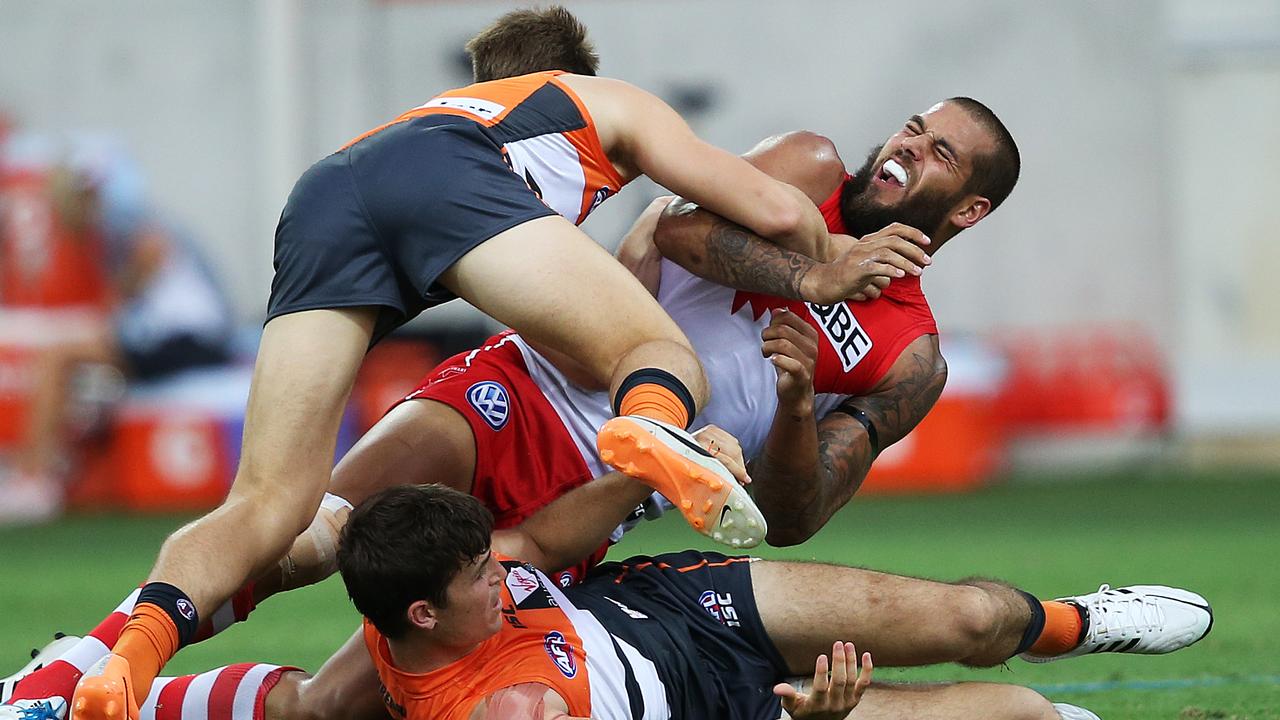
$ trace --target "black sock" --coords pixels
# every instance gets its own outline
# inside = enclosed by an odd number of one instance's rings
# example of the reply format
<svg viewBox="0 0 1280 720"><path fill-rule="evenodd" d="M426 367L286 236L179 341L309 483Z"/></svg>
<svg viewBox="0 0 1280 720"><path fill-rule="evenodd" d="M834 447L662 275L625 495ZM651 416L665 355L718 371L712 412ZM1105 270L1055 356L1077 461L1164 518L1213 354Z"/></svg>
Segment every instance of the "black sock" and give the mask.
<svg viewBox="0 0 1280 720"><path fill-rule="evenodd" d="M1026 601L1031 611L1031 618L1017 648L1014 652L1015 656L1025 652L1033 645L1043 632L1046 621L1045 610L1040 600L1034 596L1021 590L1016 590Z"/></svg>
<svg viewBox="0 0 1280 720"><path fill-rule="evenodd" d="M681 380L669 372L656 368L642 368L631 373L623 380L614 396L612 403L614 414L619 416L622 401L633 388L645 384L656 384L669 390L674 394L684 407L688 419L683 429L687 430L694 420L697 410L692 394Z"/></svg>
<svg viewBox="0 0 1280 720"><path fill-rule="evenodd" d="M173 621L179 632L179 648L188 645L198 629L199 623L198 615L194 604L184 592L175 586L161 582L148 582L141 590L135 604L149 603L163 610Z"/></svg>

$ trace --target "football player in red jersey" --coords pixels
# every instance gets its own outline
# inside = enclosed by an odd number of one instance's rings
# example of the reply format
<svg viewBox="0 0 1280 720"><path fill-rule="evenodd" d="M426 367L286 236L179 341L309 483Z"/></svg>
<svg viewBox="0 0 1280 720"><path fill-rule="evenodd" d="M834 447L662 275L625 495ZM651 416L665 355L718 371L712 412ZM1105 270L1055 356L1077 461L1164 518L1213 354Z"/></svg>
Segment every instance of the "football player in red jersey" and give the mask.
<svg viewBox="0 0 1280 720"><path fill-rule="evenodd" d="M951 98L907 119L901 129L869 154L862 166L850 176L830 139L808 132L792 133L765 141L746 156L759 168L803 190L822 210L832 231L860 237L854 244L868 245L916 227L931 238L926 250L930 256L957 234L982 220L1008 197L1019 175L1020 157L1012 136L991 110L971 98ZM814 416L812 368L780 358L779 396L790 412L779 412L765 446L752 467L757 502L769 520L790 518L770 531L770 544L794 544L807 538L853 495L878 452L901 439L920 422L939 396L947 377L935 327L915 334L872 389L846 401L822 418ZM818 309L841 300L824 286L842 239L824 256L819 248L773 246L738 226L682 200L670 204L655 232L656 251L698 275L734 288L810 303ZM926 306L916 272L891 280L882 277L863 297L887 300L886 307ZM806 334L793 322L766 332L764 353L818 347L834 339L830 332ZM876 308L851 305L853 316L875 315ZM634 256L655 255L655 250L640 247ZM799 374L801 383L786 379Z"/></svg>

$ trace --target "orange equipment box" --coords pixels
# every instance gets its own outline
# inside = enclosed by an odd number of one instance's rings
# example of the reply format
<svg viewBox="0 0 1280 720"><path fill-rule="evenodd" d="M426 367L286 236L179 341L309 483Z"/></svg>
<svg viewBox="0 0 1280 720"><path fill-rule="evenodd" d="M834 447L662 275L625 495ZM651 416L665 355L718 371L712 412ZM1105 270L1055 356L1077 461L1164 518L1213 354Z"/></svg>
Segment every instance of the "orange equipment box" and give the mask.
<svg viewBox="0 0 1280 720"><path fill-rule="evenodd" d="M108 451L114 475L116 499L128 509L150 511L181 511L204 510L217 505L225 497L234 469L228 456L224 425L220 418L202 411L126 407L116 416Z"/></svg>
<svg viewBox="0 0 1280 720"><path fill-rule="evenodd" d="M862 493L955 492L973 489L982 485L1003 468L1007 449L1007 424L997 405L1007 378L1007 364L1003 357L984 342L964 336L947 336L942 339L942 349L948 363L948 379L941 397L919 425L904 438L881 453L864 483Z"/></svg>
<svg viewBox="0 0 1280 720"><path fill-rule="evenodd" d="M879 455L859 493L959 492L979 487L1002 467L1004 461L1005 435L1003 425L995 411L994 398L975 394L944 394L923 421L909 434Z"/></svg>

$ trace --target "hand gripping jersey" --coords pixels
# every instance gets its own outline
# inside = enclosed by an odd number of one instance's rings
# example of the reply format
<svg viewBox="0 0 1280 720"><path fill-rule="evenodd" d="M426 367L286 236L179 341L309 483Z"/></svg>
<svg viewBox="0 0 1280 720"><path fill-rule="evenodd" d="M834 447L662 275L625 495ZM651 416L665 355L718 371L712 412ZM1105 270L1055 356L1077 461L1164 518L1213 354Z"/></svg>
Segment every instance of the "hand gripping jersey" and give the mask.
<svg viewBox="0 0 1280 720"><path fill-rule="evenodd" d="M502 591L502 629L461 659L441 669L421 674L407 673L395 667L385 639L366 619L364 626L365 640L383 685L384 702L396 718L412 720L466 720L479 701L498 689L524 683L538 683L554 689L568 704L571 715L596 718L632 718L628 690L640 692L646 711L634 720L664 719L670 717L655 666L633 647L610 633L591 612L575 606L556 585L534 567L503 557L499 558L508 571Z"/></svg>
<svg viewBox="0 0 1280 720"><path fill-rule="evenodd" d="M776 372L771 362L760 354L761 332L767 327L772 309L786 308L812 325L819 332L819 353L815 369L816 415L820 418L849 397L865 394L875 387L907 345L923 335L939 332L916 276L895 279L877 300L819 305L730 289L693 275L672 262L663 260L658 300L691 341L705 369L711 390L711 400L697 419L697 424L716 424L738 438L747 459L759 454L777 408ZM607 471L597 458L594 446L597 429L612 416L607 393L585 391L570 383L557 369L516 336L531 374L569 430L586 463L598 474ZM844 226L839 214L839 188L820 206L830 232L843 233Z"/></svg>

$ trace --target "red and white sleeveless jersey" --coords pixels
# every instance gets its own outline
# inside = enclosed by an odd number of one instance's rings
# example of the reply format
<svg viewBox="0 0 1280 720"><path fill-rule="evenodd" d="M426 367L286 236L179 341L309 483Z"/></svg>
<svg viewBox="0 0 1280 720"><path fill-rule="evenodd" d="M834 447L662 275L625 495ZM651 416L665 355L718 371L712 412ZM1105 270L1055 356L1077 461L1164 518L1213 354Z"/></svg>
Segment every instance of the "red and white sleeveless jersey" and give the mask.
<svg viewBox="0 0 1280 720"><path fill-rule="evenodd" d="M499 558L508 571L502 590L502 629L458 661L429 673L408 673L395 666L385 638L366 619L363 634L383 686L384 703L398 720L466 720L482 699L499 689L525 683L538 683L554 689L568 704L570 715L606 720L665 720L671 716L666 690L653 663L623 639L611 634L589 611L576 607L555 584L533 566L505 558ZM633 719L627 689L629 678L643 698L644 715Z"/></svg>
<svg viewBox="0 0 1280 720"><path fill-rule="evenodd" d="M624 182L604 152L592 117L579 97L558 78L562 71L549 71L475 84L443 93L387 123L363 134L349 142L349 146L395 124L428 115L452 115L469 119L483 126L487 135L499 145L505 161L529 186L548 207L578 225L603 201L620 190Z"/></svg>
<svg viewBox="0 0 1280 720"><path fill-rule="evenodd" d="M730 289L695 276L670 261L663 260L658 300L690 340L705 369L711 392L710 401L693 425L716 424L737 438L747 459L758 456L770 428L777 405L775 368L761 353L761 332L767 327L772 309L787 308L819 330L819 351L814 376L816 417L821 418L848 397L865 394L875 387L907 345L924 334L937 334L937 326L915 275L895 280L877 300L819 305ZM570 383L563 375L517 336L528 369L571 433L587 465L599 475L606 471L595 450L597 429L613 415L606 392L587 392ZM838 188L820 207L831 232L843 233Z"/></svg>

